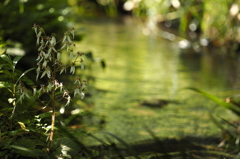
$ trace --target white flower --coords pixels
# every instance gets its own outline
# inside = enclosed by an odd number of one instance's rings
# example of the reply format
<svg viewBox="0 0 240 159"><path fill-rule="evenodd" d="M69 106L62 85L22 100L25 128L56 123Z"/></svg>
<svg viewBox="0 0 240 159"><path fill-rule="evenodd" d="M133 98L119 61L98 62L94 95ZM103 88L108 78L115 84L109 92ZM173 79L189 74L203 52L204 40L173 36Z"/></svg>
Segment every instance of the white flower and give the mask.
<svg viewBox="0 0 240 159"><path fill-rule="evenodd" d="M71 98L69 95L67 98L67 104L66 102L65 106L69 105Z"/></svg>
<svg viewBox="0 0 240 159"><path fill-rule="evenodd" d="M56 40L55 36L52 36L50 43L50 44L55 46L56 44Z"/></svg>
<svg viewBox="0 0 240 159"><path fill-rule="evenodd" d="M81 99L83 99L85 97L85 93L83 92L81 92L80 97L81 95Z"/></svg>
<svg viewBox="0 0 240 159"><path fill-rule="evenodd" d="M57 60L61 61L60 60L61 54L59 51L57 54Z"/></svg>
<svg viewBox="0 0 240 159"><path fill-rule="evenodd" d="M38 68L36 70L37 74L36 76L36 80L37 82L40 72L40 66L38 66Z"/></svg>
<svg viewBox="0 0 240 159"><path fill-rule="evenodd" d="M66 67L64 66L62 66L60 73L61 75L64 70L66 73Z"/></svg>
<svg viewBox="0 0 240 159"><path fill-rule="evenodd" d="M73 59L73 54L72 49L69 54L71 62Z"/></svg>
<svg viewBox="0 0 240 159"><path fill-rule="evenodd" d="M70 73L74 74L75 72L75 66L73 64L70 69Z"/></svg>
<svg viewBox="0 0 240 159"><path fill-rule="evenodd" d="M76 84L76 83L80 85L81 83L80 79L79 78L75 80L74 84Z"/></svg>
<svg viewBox="0 0 240 159"><path fill-rule="evenodd" d="M69 35L67 35L67 41L70 43L72 43L72 41Z"/></svg>
<svg viewBox="0 0 240 159"><path fill-rule="evenodd" d="M77 87L74 91L74 98L77 94L81 95L80 89L78 88Z"/></svg>

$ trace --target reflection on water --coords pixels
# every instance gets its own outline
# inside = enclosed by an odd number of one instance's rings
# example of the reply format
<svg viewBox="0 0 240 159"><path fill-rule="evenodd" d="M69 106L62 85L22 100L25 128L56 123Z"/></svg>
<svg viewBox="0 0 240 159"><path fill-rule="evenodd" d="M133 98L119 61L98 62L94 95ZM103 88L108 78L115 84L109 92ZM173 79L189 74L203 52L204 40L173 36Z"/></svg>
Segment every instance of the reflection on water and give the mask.
<svg viewBox="0 0 240 159"><path fill-rule="evenodd" d="M236 72L228 72L230 65L224 58L212 59L208 56L204 56L200 54L193 54L181 53L176 44L167 41L162 39L155 34L147 36L142 34L142 26L134 20L98 20L96 21L86 21L80 25L85 27L87 36L82 42L77 45L81 51L92 51L96 57L100 57L106 60L107 66L106 70L102 71L97 65L94 69L94 76L96 76L96 88L107 91L104 93L99 93L94 96L95 100L94 113L105 116L107 124L103 131L110 132L127 141L134 141L148 138L149 134L145 131L144 126L148 127L160 137L178 137L182 135L195 135L195 136L220 134L218 129L210 120L208 115L209 111L217 107L214 103L195 93L184 89L186 87L197 87L220 96L231 95L232 91L228 91L225 89L232 87L228 82L237 82L226 76L233 76ZM140 105L141 100L150 100L155 99L173 100L178 102L169 103L167 106L160 108L151 108ZM220 115L228 115L223 109L219 108L213 110Z"/></svg>

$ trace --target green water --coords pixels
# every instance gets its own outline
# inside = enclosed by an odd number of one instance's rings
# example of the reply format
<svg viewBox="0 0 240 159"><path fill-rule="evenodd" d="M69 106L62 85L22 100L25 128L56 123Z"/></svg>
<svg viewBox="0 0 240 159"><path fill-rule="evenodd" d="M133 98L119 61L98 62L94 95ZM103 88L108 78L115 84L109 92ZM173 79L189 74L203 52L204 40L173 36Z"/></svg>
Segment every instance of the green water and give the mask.
<svg viewBox="0 0 240 159"><path fill-rule="evenodd" d="M131 142L151 138L144 128L145 125L154 132L158 137L181 137L189 135L202 136L220 135L220 131L210 120L208 113L214 109L213 113L227 118L233 115L222 108L218 108L215 104L196 93L183 88L188 87L195 87L200 88L221 97L232 95L238 92L226 89L234 87L237 82L236 71L229 72L229 70L233 70L231 62L227 61L220 57L216 58L212 58L207 55L199 54L183 53L178 47L177 43L167 41L163 39L156 33L145 36L142 32L144 25L131 19L119 20L102 20L84 21L79 25L85 29L86 36L83 41L77 44L79 50L84 51L92 51L95 57L99 57L105 59L107 66L105 70L101 69L98 64L94 64L93 74L96 78L95 85L99 90L104 90L94 94L94 105L92 108L94 113L105 117L106 124L102 131L110 132L126 141ZM140 105L140 100L162 99L178 101L175 103L171 103L162 108L151 108ZM95 132L95 135L102 136L101 132Z"/></svg>

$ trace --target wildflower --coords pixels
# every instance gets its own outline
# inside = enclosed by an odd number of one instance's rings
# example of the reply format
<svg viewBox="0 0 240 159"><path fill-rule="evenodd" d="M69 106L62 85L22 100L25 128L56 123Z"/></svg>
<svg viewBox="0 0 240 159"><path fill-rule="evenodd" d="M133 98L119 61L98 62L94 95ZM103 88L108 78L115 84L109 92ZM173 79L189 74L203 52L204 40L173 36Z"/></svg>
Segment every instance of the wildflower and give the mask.
<svg viewBox="0 0 240 159"><path fill-rule="evenodd" d="M42 93L46 91L45 89L45 85L41 85L41 87L38 92L39 94L40 96L41 94Z"/></svg>
<svg viewBox="0 0 240 159"><path fill-rule="evenodd" d="M45 69L45 70L42 74L40 78L42 78L46 75L49 77L47 78L51 78L51 71L50 67L47 66Z"/></svg>
<svg viewBox="0 0 240 159"><path fill-rule="evenodd" d="M69 33L65 32L64 35L62 43L65 43L67 38L67 34Z"/></svg>
<svg viewBox="0 0 240 159"><path fill-rule="evenodd" d="M60 52L57 52L57 60L60 60L61 54Z"/></svg>
<svg viewBox="0 0 240 159"><path fill-rule="evenodd" d="M51 45L55 46L56 44L56 40L55 36L52 36L50 43Z"/></svg>
<svg viewBox="0 0 240 159"><path fill-rule="evenodd" d="M40 72L40 66L38 64L38 68L36 70L37 74L36 76L36 80L37 82Z"/></svg>
<svg viewBox="0 0 240 159"><path fill-rule="evenodd" d="M75 65L73 63L70 69L70 73L74 74L75 72Z"/></svg>
<svg viewBox="0 0 240 159"><path fill-rule="evenodd" d="M70 28L69 31L72 35L74 40L74 28Z"/></svg>
<svg viewBox="0 0 240 159"><path fill-rule="evenodd" d="M73 53L71 49L69 54L70 58L71 62L73 59Z"/></svg>
<svg viewBox="0 0 240 159"><path fill-rule="evenodd" d="M62 81L59 85L60 91L64 90L63 89L63 85Z"/></svg>
<svg viewBox="0 0 240 159"><path fill-rule="evenodd" d="M42 65L44 69L47 65L48 61L46 60L44 60L43 65Z"/></svg>
<svg viewBox="0 0 240 159"><path fill-rule="evenodd" d="M37 35L37 40L36 44L39 45L40 38L42 34L42 33L41 29Z"/></svg>
<svg viewBox="0 0 240 159"><path fill-rule="evenodd" d="M35 25L34 23L33 28L37 36L37 31L39 26L36 24Z"/></svg>
<svg viewBox="0 0 240 159"><path fill-rule="evenodd" d="M81 68L83 71L84 67L84 63L82 62L85 62L81 59L80 64L81 64Z"/></svg>
<svg viewBox="0 0 240 159"><path fill-rule="evenodd" d="M70 43L72 43L72 41L69 35L67 37L67 41Z"/></svg>
<svg viewBox="0 0 240 159"><path fill-rule="evenodd" d="M71 98L71 97L66 89L65 91L64 89L63 97L66 97L67 101L67 104L66 102L65 106L69 105Z"/></svg>
<svg viewBox="0 0 240 159"><path fill-rule="evenodd" d="M80 95L81 97L82 100L85 96L85 93L82 91Z"/></svg>
<svg viewBox="0 0 240 159"><path fill-rule="evenodd" d="M67 98L67 104L66 102L65 106L69 105L71 98L69 95Z"/></svg>
<svg viewBox="0 0 240 159"><path fill-rule="evenodd" d="M80 86L81 82L79 77L78 79L75 80L74 84L78 83Z"/></svg>
<svg viewBox="0 0 240 159"><path fill-rule="evenodd" d="M76 94L79 94L80 96L81 93L79 88L76 88L74 91L74 96L75 98Z"/></svg>
<svg viewBox="0 0 240 159"><path fill-rule="evenodd" d="M36 92L37 92L36 86L32 86L33 92L33 96L36 96Z"/></svg>
<svg viewBox="0 0 240 159"><path fill-rule="evenodd" d="M60 73L61 75L64 70L66 73L66 67L64 66L62 66Z"/></svg>
<svg viewBox="0 0 240 159"><path fill-rule="evenodd" d="M67 42L64 42L63 47L62 45L61 50L63 49L67 46Z"/></svg>

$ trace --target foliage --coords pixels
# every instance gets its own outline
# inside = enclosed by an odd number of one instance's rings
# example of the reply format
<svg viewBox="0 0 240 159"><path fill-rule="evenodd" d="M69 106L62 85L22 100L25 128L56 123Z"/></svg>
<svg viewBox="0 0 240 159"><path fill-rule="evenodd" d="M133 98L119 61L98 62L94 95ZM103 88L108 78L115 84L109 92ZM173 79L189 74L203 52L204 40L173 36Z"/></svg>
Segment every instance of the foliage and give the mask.
<svg viewBox="0 0 240 159"><path fill-rule="evenodd" d="M34 34L31 32L26 32L26 27L31 27L37 20L44 27L47 32L54 32L57 34L59 34L66 30L66 17L69 12L67 2L66 0L61 1L51 0L33 0L35 1L29 0L4 0L0 5L0 18L4 23L0 23L0 39L6 42L8 47L19 47L27 52L27 53L34 52L35 48L34 43L35 39L34 38Z"/></svg>
<svg viewBox="0 0 240 159"><path fill-rule="evenodd" d="M45 78L46 84L42 84L39 86L33 85L34 82L29 79L25 76L28 72L32 71L34 68L28 70L20 74L16 69L16 65L22 57L17 56L12 59L9 55L5 53L1 55L1 73L3 78L1 78L0 87L6 98L2 99L1 104L1 139L0 141L1 149L6 150L1 152L1 156L12 156L39 157L45 154L46 149L52 155L60 150L58 148L51 150L55 129L56 115L63 114L66 106L69 105L72 96L80 95L82 99L84 96L84 89L86 85L86 81L77 78L72 86L72 90L68 90L57 78L63 73L70 70L71 75L75 73L77 66L84 70L83 59L84 53L74 53L74 48L75 44L71 41L74 36L74 30L72 27L66 32L61 40L57 41L54 34L47 36L43 28L35 24L33 28L37 37L38 52L36 75L36 80ZM71 60L67 63L63 64L61 61L62 54L67 54ZM70 151L69 148L63 152L63 146L58 155L63 155L66 151ZM67 100L65 104L62 104L63 100ZM48 144L44 141L47 137ZM60 137L60 135L56 132L56 136ZM61 124L65 124L63 120Z"/></svg>
<svg viewBox="0 0 240 159"><path fill-rule="evenodd" d="M182 36L186 36L186 32L197 32L200 36L202 38L208 39L214 46L219 47L225 45L225 47L230 47L227 45L231 44L231 50L232 49L237 49L237 44L239 40L239 35L238 31L239 27L238 20L239 22L239 8L240 4L239 1L226 0L222 0L217 3L213 0L206 1L192 0L187 1L179 0L165 0L161 1L143 0L137 1L131 0L126 1L134 4L132 8L135 15L146 15L154 22L169 22L173 25L174 20L178 20L180 24L177 27L182 35ZM232 46L233 42L235 46Z"/></svg>

